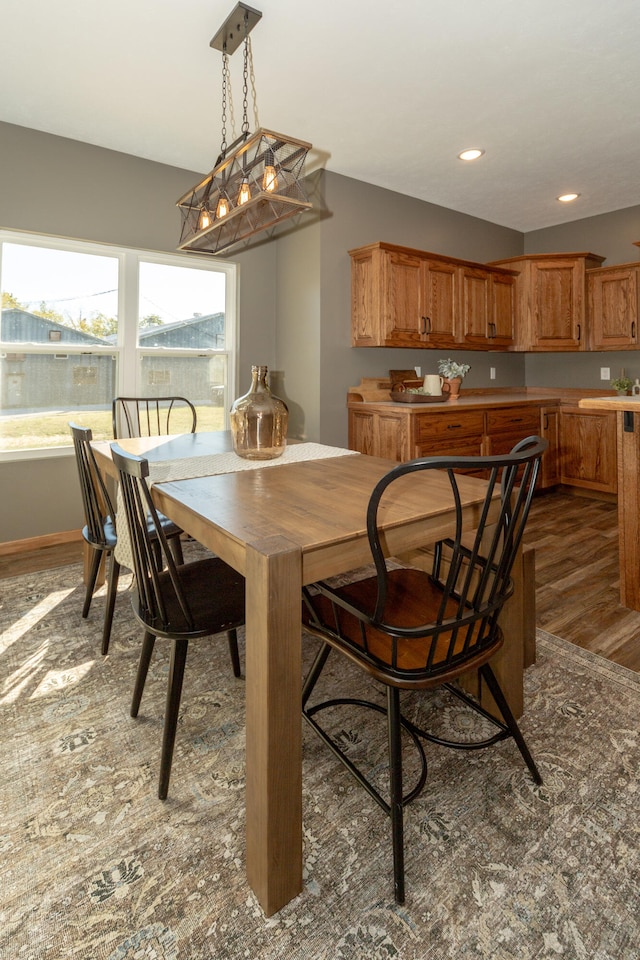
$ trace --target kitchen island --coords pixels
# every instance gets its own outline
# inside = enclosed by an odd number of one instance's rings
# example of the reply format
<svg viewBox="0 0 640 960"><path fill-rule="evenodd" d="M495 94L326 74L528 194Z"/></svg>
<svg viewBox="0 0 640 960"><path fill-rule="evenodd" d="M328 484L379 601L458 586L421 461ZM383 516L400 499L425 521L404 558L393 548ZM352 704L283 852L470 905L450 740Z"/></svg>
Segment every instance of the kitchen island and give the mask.
<svg viewBox="0 0 640 960"><path fill-rule="evenodd" d="M617 425L618 516L620 581L620 601L622 605L640 612L640 397L617 396L599 398L591 397L580 400L579 407L589 410L603 410L616 413Z"/></svg>

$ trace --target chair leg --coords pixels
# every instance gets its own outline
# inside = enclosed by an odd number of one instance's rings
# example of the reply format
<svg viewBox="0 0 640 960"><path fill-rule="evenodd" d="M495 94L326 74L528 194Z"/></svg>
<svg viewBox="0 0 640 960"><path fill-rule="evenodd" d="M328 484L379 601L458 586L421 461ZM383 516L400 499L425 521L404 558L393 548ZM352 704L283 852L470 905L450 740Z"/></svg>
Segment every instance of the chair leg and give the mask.
<svg viewBox="0 0 640 960"><path fill-rule="evenodd" d="M241 677L241 671L236 629L233 629L227 632L228 641L234 676L237 678Z"/></svg>
<svg viewBox="0 0 640 960"><path fill-rule="evenodd" d="M302 701L303 713L307 702L312 693L314 688L325 665L332 648L328 643L324 642L318 652L303 686L302 695Z"/></svg>
<svg viewBox="0 0 640 960"><path fill-rule="evenodd" d="M85 599L82 614L82 618L87 619L98 574L99 568L103 553L103 551L98 549L93 549L89 573L85 595Z"/></svg>
<svg viewBox="0 0 640 960"><path fill-rule="evenodd" d="M494 673L488 663L479 669L481 675L485 680L492 695L516 744L536 784L541 785L543 781L541 776L529 750L520 729Z"/></svg>
<svg viewBox="0 0 640 960"><path fill-rule="evenodd" d="M167 798L178 719L184 673L188 647L187 639L172 640L172 646L170 664L162 747L158 796L162 801Z"/></svg>
<svg viewBox="0 0 640 960"><path fill-rule="evenodd" d="M400 690L395 687L387 687L387 694L388 734L390 765L390 813L392 828L393 858L394 866L394 884L395 902L402 905L405 900L404 867L403 814L403 790L400 711Z"/></svg>
<svg viewBox="0 0 640 960"><path fill-rule="evenodd" d="M115 553L111 552L109 580L107 599L105 611L102 642L102 654L105 655L108 653L115 603L120 570L120 565L115 557Z"/></svg>
<svg viewBox="0 0 640 960"><path fill-rule="evenodd" d="M170 538L169 543L170 548L172 551L175 561L177 565L183 565L184 560L181 542L181 537L178 535Z"/></svg>
<svg viewBox="0 0 640 960"><path fill-rule="evenodd" d="M155 643L155 636L149 632L145 632L139 661L130 713L133 718L137 717L149 667Z"/></svg>

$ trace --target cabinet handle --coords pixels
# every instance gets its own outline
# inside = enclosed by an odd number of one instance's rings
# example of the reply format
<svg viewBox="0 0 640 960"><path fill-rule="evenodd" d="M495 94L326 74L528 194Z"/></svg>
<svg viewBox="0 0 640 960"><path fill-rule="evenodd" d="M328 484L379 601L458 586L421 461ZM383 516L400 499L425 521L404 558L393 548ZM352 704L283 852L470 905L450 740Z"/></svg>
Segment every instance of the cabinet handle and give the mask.
<svg viewBox="0 0 640 960"><path fill-rule="evenodd" d="M636 322L637 321L633 320L631 326L631 336L634 340L635 339L636 333Z"/></svg>
<svg viewBox="0 0 640 960"><path fill-rule="evenodd" d="M447 429L460 429L462 425L463 424L448 424L447 427Z"/></svg>
<svg viewBox="0 0 640 960"><path fill-rule="evenodd" d="M544 419L544 429L547 430L549 429L549 415L545 412Z"/></svg>
<svg viewBox="0 0 640 960"><path fill-rule="evenodd" d="M496 334L496 326L495 322L490 322L489 326L490 328L490 335L489 333L490 338L495 338Z"/></svg>
<svg viewBox="0 0 640 960"><path fill-rule="evenodd" d="M430 317L422 316L422 326L421 333L425 335L431 335L431 322Z"/></svg>
<svg viewBox="0 0 640 960"><path fill-rule="evenodd" d="M518 423L523 421L523 418L521 417L512 417L511 419L510 417L510 422L514 423Z"/></svg>
<svg viewBox="0 0 640 960"><path fill-rule="evenodd" d="M579 342L581 339L581 325L579 324L577 324L577 341Z"/></svg>

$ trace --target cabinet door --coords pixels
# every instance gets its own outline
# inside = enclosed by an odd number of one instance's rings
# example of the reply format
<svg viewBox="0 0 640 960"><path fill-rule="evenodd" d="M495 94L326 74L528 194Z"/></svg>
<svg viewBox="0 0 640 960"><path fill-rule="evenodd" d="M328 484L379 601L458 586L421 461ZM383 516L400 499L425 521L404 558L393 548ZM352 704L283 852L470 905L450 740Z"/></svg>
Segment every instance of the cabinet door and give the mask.
<svg viewBox="0 0 640 960"><path fill-rule="evenodd" d="M565 484L616 494L617 486L616 431L615 413L584 410L580 408L562 407L560 421L561 481Z"/></svg>
<svg viewBox="0 0 640 960"><path fill-rule="evenodd" d="M493 274L491 280L491 306L492 314L489 331L490 341L493 346L511 346L515 341L516 282L516 276Z"/></svg>
<svg viewBox="0 0 640 960"><path fill-rule="evenodd" d="M436 348L445 348L459 346L456 317L457 313L457 265L442 261L424 259L421 268L421 288L422 300L420 313L425 345Z"/></svg>
<svg viewBox="0 0 640 960"><path fill-rule="evenodd" d="M593 350L618 349L635 346L637 342L638 300L638 265L613 269L606 268L587 273L587 281L589 297L589 313L591 332L590 346Z"/></svg>
<svg viewBox="0 0 640 960"><path fill-rule="evenodd" d="M539 260L529 264L531 274L530 293L531 299L530 306L533 324L532 345L535 349L560 350L581 350L585 348L584 327L584 298L585 276L584 263L569 260L564 262Z"/></svg>
<svg viewBox="0 0 640 960"><path fill-rule="evenodd" d="M408 433L408 416L391 412L385 414L375 411L349 409L349 448L365 454L402 462L411 458Z"/></svg>
<svg viewBox="0 0 640 960"><path fill-rule="evenodd" d="M423 346L428 323L424 317L422 292L423 274L422 259L397 251L383 251L384 289L382 309L384 346Z"/></svg>
<svg viewBox="0 0 640 960"><path fill-rule="evenodd" d="M351 304L352 326L352 346L380 346L380 299L382 276L379 253L368 252L351 257Z"/></svg>
<svg viewBox="0 0 640 960"><path fill-rule="evenodd" d="M461 333L464 343L473 346L486 346L490 337L492 320L491 305L491 280L489 272L470 267L461 267L459 272L460 294Z"/></svg>

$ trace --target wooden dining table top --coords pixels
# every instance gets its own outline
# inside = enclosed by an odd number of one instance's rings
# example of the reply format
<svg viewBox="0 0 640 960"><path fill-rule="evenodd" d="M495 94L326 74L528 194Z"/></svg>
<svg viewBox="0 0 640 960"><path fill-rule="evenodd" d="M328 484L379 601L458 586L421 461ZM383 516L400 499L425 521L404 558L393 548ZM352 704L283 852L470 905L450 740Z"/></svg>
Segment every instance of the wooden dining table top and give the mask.
<svg viewBox="0 0 640 960"><path fill-rule="evenodd" d="M366 533L366 511L370 495L377 482L397 464L389 460L358 454L280 464L273 460L267 468L258 460L253 469L171 481L154 484L154 500L161 511L244 574L243 550L247 543L279 536L299 546L303 557L303 576L306 583L331 575L336 564L344 569L371 560ZM453 500L447 475L437 470L401 478L381 504L379 518L389 553L414 548L450 535ZM146 457L150 463L227 452L233 448L229 431L157 438L132 438L118 442L126 451ZM457 479L469 529L474 529L486 492L486 481L464 476ZM93 443L101 468L115 476L109 443Z"/></svg>

